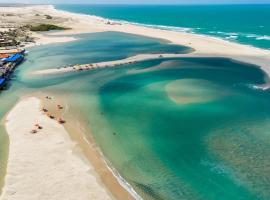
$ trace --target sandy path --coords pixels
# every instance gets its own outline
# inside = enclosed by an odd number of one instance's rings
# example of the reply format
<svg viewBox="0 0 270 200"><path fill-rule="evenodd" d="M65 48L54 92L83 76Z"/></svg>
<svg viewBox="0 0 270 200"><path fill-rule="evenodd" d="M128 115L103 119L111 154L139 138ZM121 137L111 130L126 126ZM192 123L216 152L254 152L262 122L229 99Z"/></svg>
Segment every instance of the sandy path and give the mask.
<svg viewBox="0 0 270 200"><path fill-rule="evenodd" d="M40 112L40 100L32 97L24 99L17 104L12 110L7 117L6 128L10 139L9 156L5 186L0 200L78 200L76 199L85 200L106 200L113 199L96 178L94 169L74 147L74 143L70 139L65 129L55 121L50 119L45 115ZM44 128L36 134L31 134L30 131L37 122Z"/></svg>

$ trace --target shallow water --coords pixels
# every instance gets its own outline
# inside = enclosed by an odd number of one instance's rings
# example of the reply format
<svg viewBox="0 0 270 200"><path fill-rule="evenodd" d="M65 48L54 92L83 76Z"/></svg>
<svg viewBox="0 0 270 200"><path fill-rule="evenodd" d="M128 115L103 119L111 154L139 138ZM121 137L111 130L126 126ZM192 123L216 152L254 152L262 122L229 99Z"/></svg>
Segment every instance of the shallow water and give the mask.
<svg viewBox="0 0 270 200"><path fill-rule="evenodd" d="M75 74L58 77L47 78L43 77L34 78L29 75L33 70L45 69L58 67L75 64L81 64L93 62L107 61L120 59L139 54L146 53L186 53L191 51L190 48L168 44L164 41L160 41L149 38L137 37L139 36L110 32L105 33L91 34L85 34L74 36L79 39L76 41L63 44L59 44L39 46L29 49L30 52L25 61L15 72L7 87L9 90L1 91L0 96L0 118L2 122L0 125L0 188L2 184L5 171L8 149L8 139L3 126L5 114L11 109L20 98L32 93L43 92L49 92L53 91L57 95L68 95L72 96L75 92L80 93L80 88L86 88L90 90L96 90L99 80L96 80L93 84L89 86L82 80L87 80L88 75L84 74ZM92 78L93 80L95 76L93 72ZM104 72L102 76L107 75ZM101 78L98 74L97 78Z"/></svg>
<svg viewBox="0 0 270 200"><path fill-rule="evenodd" d="M94 133L107 156L125 179L146 199L268 199L270 194L267 189L269 183L267 177L262 184L261 179L267 175L267 156L270 150L270 146L266 143L261 150L258 145L267 137L268 129L266 123L258 135L256 130L261 124L253 123L251 129L246 121L265 121L268 117L269 108L268 103L269 93L250 89L248 85L263 82L263 74L251 67L243 66L223 59L181 59L167 62L167 66L159 70L142 73L136 73L118 78L104 85L99 91L99 102L103 119L97 122L105 120L103 127L107 128L99 129L100 124L94 129L96 123L92 119ZM246 143L240 139L231 139L230 126L233 122L239 130L237 134L246 140L250 139L254 140L243 147L237 147ZM174 91L178 96L178 101L171 99L166 89L171 83ZM248 166L250 160L249 156L253 156L255 168ZM246 136L245 128L256 131ZM233 143L223 147L225 139ZM145 63L140 63L137 67L143 67ZM260 158L255 157L259 154Z"/></svg>
<svg viewBox="0 0 270 200"><path fill-rule="evenodd" d="M31 50L28 60L19 68L9 90L0 95L1 102L6 102L7 106L0 106L2 113L16 101L20 96L33 92L49 92L55 96L64 97L78 114L84 118L99 146L112 165L134 188L144 199L187 199L226 200L233 199L238 200L269 199L270 195L269 191L270 179L268 170L270 147L268 141L269 100L270 95L268 91L256 90L250 86L265 83L265 74L256 67L235 63L226 59L206 58L163 59L138 63L119 68L112 68L48 77L32 78L29 74L30 70L53 67L73 63L83 63L117 59L145 52L158 52L187 51L184 47L168 46L167 44L150 39L125 34L109 33L97 34L83 35L81 41L35 48ZM119 40L111 40L112 36ZM107 41L105 45L100 41ZM82 47L86 51L79 51Z"/></svg>

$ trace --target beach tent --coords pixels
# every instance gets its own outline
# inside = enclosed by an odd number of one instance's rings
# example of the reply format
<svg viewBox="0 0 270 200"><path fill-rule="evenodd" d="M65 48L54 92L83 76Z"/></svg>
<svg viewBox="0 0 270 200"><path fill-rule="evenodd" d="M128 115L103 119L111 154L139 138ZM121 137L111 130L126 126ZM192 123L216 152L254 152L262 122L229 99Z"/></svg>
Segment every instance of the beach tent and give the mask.
<svg viewBox="0 0 270 200"><path fill-rule="evenodd" d="M7 58L9 57L9 54L0 54L0 59Z"/></svg>
<svg viewBox="0 0 270 200"><path fill-rule="evenodd" d="M15 54L7 58L4 58L3 61L5 62L15 62L20 61L23 57L23 55L21 54Z"/></svg>

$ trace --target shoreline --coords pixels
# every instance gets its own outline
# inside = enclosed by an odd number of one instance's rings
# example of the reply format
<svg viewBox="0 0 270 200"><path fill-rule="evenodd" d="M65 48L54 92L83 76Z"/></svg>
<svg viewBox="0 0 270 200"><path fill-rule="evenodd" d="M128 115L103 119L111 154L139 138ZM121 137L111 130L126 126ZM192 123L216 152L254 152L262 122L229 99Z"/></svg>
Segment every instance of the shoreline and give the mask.
<svg viewBox="0 0 270 200"><path fill-rule="evenodd" d="M9 113L6 119L5 125L10 141L8 162L6 178L2 193L0 197L1 200L9 199L47 199L53 200L73 198L87 199L113 200L114 198L105 188L96 173L92 166L80 151L63 126L59 124L45 115L40 110L42 105L41 100L35 97L27 97L20 100ZM30 131L34 123L38 123L43 127L35 134L31 134ZM32 113L26 119L24 113Z"/></svg>
<svg viewBox="0 0 270 200"><path fill-rule="evenodd" d="M171 29L167 29L165 28L163 29L158 27L162 27L162 25L148 24L139 23L135 22L131 22L123 20L119 20L101 17L101 16L79 13L67 11L55 8L55 5L47 5L50 6L55 10L59 12L62 12L69 15L75 15L73 14L80 16L89 17L97 19L101 21L109 21L113 23L125 25L130 25L147 28L162 31L166 31L173 32L181 34L186 34L196 36L204 37L210 39L216 40L220 42L232 44L237 44L243 46L244 46L258 50L262 50L267 52L270 53L270 49L266 49L247 44L240 43L228 40L210 35L200 33L184 31L191 29L193 28L172 27L178 29L183 30L183 31L179 31ZM141 33L137 35L144 35L144 33ZM169 26L164 26L167 27L171 27ZM161 38L157 38L155 39L159 39ZM154 37L149 37L152 38Z"/></svg>
<svg viewBox="0 0 270 200"><path fill-rule="evenodd" d="M60 117L66 119L68 123L63 124L63 126L67 131L71 139L71 140L75 142L78 149L81 153L89 162L93 166L98 177L104 185L107 190L118 200L142 200L139 196L133 189L130 185L126 185L127 182L123 183L119 180L123 179L114 169L109 163L109 162L103 154L94 139L91 132L91 128L87 127L85 123L83 118L75 112L72 112L71 108L68 103L64 98L57 96L57 104L65 105L63 111L56 109L55 101L50 99L42 100L42 105L52 113L56 118ZM44 94L40 95L41 94L37 95L40 99L44 99ZM54 99L54 95L50 95ZM75 113L76 117L73 117ZM86 134L86 132L91 134ZM121 184L125 184L124 186Z"/></svg>

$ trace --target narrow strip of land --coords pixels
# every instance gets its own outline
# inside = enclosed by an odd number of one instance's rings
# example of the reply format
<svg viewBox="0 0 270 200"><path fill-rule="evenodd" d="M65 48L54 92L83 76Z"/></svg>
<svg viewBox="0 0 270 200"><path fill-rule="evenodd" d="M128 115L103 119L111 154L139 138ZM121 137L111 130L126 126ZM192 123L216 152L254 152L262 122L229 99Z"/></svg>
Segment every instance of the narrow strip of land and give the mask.
<svg viewBox="0 0 270 200"><path fill-rule="evenodd" d="M21 199L34 200L40 199L45 200L55 200L74 199L87 200L91 199L100 200L108 200L113 199L95 175L95 171L91 164L75 149L75 145L71 140L64 127L45 115L40 110L41 101L36 98L26 98L19 102L12 110L7 117L5 126L10 139L9 154L7 174L1 200L17 200ZM36 123L42 127L35 133L30 133Z"/></svg>
<svg viewBox="0 0 270 200"><path fill-rule="evenodd" d="M76 71L89 70L104 68L113 67L118 67L122 65L130 64L149 60L165 58L176 58L187 57L191 57L191 55L185 54L140 54L142 55L138 55L119 60L95 63L85 64L70 66L55 68L43 70L34 71L32 74L37 75L44 75L64 73L72 72Z"/></svg>
<svg viewBox="0 0 270 200"><path fill-rule="evenodd" d="M200 58L213 57L220 58L220 56L218 55L214 55L210 56L207 54L190 53L188 54L142 54L134 56L119 60L103 62L95 63L84 64L80 64L72 66L67 66L61 67L42 70L33 71L31 75L55 75L64 73L68 73L82 71L99 69L113 67L118 67L125 66L128 64L132 64L140 62L158 59L189 58ZM226 58L245 63L256 65L261 68L267 73L270 74L270 71L267 64L264 60L260 59L257 60L253 58L247 61L247 60L241 57L236 57L232 58L230 57L224 56L221 58Z"/></svg>

